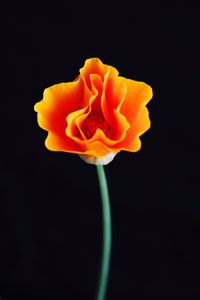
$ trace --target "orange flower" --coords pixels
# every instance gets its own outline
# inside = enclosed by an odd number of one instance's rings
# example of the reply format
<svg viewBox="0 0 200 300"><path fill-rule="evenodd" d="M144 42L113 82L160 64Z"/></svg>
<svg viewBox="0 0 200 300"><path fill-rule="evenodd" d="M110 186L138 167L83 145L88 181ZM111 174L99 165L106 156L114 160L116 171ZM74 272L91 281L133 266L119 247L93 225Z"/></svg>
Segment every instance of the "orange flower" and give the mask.
<svg viewBox="0 0 200 300"><path fill-rule="evenodd" d="M70 152L80 154L88 163L105 164L115 156L119 151L124 150L134 152L138 151L141 146L140 136L150 127L150 122L146 105L152 97L152 90L150 86L144 83L128 79L118 76L118 72L114 67L103 64L100 59L96 58L87 59L84 66L80 70L80 75L73 82L61 83L57 84L45 89L43 99L39 102L35 104L34 108L38 115L38 122L40 127L48 131L48 135L45 144L48 150Z"/></svg>

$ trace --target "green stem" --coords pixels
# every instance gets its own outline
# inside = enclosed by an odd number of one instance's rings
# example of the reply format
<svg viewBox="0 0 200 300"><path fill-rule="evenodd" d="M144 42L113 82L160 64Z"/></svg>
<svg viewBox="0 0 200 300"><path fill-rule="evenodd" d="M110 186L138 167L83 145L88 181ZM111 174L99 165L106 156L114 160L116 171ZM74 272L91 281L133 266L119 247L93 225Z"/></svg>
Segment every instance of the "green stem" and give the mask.
<svg viewBox="0 0 200 300"><path fill-rule="evenodd" d="M99 183L101 197L102 203L102 222L103 228L102 235L103 233L102 242L102 251L101 266L99 276L99 283L97 291L97 295L96 300L104 300L106 296L106 291L108 283L109 270L110 266L111 246L111 215L110 210L109 195L107 183L103 165L97 165L97 171Z"/></svg>

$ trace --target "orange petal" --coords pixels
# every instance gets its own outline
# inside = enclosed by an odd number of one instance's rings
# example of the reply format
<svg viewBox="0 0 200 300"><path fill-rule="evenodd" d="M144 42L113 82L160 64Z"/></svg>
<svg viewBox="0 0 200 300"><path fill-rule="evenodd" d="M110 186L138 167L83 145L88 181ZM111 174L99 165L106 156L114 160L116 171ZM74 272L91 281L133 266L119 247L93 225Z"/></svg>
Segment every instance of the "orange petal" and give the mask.
<svg viewBox="0 0 200 300"><path fill-rule="evenodd" d="M130 128L127 132L126 138L120 143L116 146L122 148L122 150L126 150L128 151L135 152L139 150L141 145L139 138L142 134L150 128L150 125L149 114L147 109L144 105L141 109L139 114L135 122Z"/></svg>
<svg viewBox="0 0 200 300"><path fill-rule="evenodd" d="M114 110L113 115L114 116L113 121L113 131L112 140L116 140L114 141L119 142L125 137L127 131L130 127L130 125L127 120L126 117L121 114L118 110Z"/></svg>
<svg viewBox="0 0 200 300"><path fill-rule="evenodd" d="M115 128L115 122L114 109L116 109L124 100L126 93L126 86L124 82L124 80L119 80L117 77L117 73L115 72L110 72L106 74L104 83L104 87L103 91L101 104L103 113L106 120L109 125Z"/></svg>
<svg viewBox="0 0 200 300"><path fill-rule="evenodd" d="M66 136L61 136L56 134L52 132L49 132L47 137L45 141L45 145L47 148L48 149L52 151L61 151L66 152L79 153L81 154L85 152L85 149L81 147L81 146L65 135Z"/></svg>
<svg viewBox="0 0 200 300"><path fill-rule="evenodd" d="M44 98L34 106L35 111L38 112L38 122L41 128L42 128L50 132L47 138L46 143L47 148L52 150L59 151L72 151L74 152L79 151L82 153L83 149L67 136L65 132L67 125L66 117L73 111L75 111L81 107L82 103L83 87L84 89L83 82L79 80L75 82L57 84L49 88L45 89L44 94Z"/></svg>
<svg viewBox="0 0 200 300"><path fill-rule="evenodd" d="M68 115L67 120L68 125L66 129L66 135L72 139L80 144L82 144L82 139L85 139L85 136L81 129L80 125L79 123L85 120L85 119L88 115L91 112L86 110L88 110L88 107L86 107L82 109L74 112Z"/></svg>
<svg viewBox="0 0 200 300"><path fill-rule="evenodd" d="M83 130L82 129L82 124L89 114L90 114L91 110L95 109L98 110L98 103L100 100L100 98L102 90L102 82L101 77L97 74L91 74L91 79L93 95L88 99L88 105L83 108L83 109L73 112L67 116L67 123L68 125L66 130L66 134L75 141L82 145L82 140L86 140L87 139Z"/></svg>
<svg viewBox="0 0 200 300"><path fill-rule="evenodd" d="M90 148L90 144L95 143L98 141L99 141L103 144L108 148L110 149L115 145L117 144L125 138L126 134L125 132L122 133L118 140L115 140L108 138L102 130L98 128L96 131L96 132L92 138L84 141L82 145L85 145L89 150Z"/></svg>
<svg viewBox="0 0 200 300"><path fill-rule="evenodd" d="M91 153L93 153L90 155L93 155L98 158L102 157L106 155L111 152L113 152L111 148L108 144L109 144L110 141L111 145L113 142L105 137L104 133L99 129L97 129L97 130L94 137L93 138L89 140L84 142L85 145L90 152Z"/></svg>
<svg viewBox="0 0 200 300"><path fill-rule="evenodd" d="M90 77L92 89L93 95L93 101L90 101L91 109L96 111L100 111L101 109L101 100L103 85L102 78L97 74L91 74ZM95 94L95 98L94 96Z"/></svg>
<svg viewBox="0 0 200 300"><path fill-rule="evenodd" d="M54 85L44 90L44 98L34 106L35 111L38 112L38 117L42 116L41 118L40 125L43 129L50 130L57 132L63 132L66 126L66 116L73 111L81 108L82 97L83 91L83 87L80 81L64 83ZM45 119L45 122L43 123L42 119Z"/></svg>
<svg viewBox="0 0 200 300"><path fill-rule="evenodd" d="M138 114L140 109L141 104L142 104L146 105L152 97L152 88L148 85L143 82L140 82L124 78L127 87L127 91L125 99L122 104L120 111L123 115L125 115L129 123L135 122L134 121Z"/></svg>
<svg viewBox="0 0 200 300"><path fill-rule="evenodd" d="M83 68L80 69L80 75L85 82L85 83L90 90L91 90L91 84L90 75L93 74L97 74L101 76L101 77L103 81L104 76L107 71L108 67L107 65L103 64L99 58L92 58L86 60L84 65Z"/></svg>

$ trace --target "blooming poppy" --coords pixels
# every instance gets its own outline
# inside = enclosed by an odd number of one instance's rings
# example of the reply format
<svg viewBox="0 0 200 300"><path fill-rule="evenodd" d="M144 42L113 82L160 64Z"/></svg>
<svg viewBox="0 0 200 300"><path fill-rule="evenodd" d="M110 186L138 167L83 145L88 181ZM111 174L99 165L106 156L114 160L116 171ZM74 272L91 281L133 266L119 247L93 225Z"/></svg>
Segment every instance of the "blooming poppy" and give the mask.
<svg viewBox="0 0 200 300"><path fill-rule="evenodd" d="M86 59L85 65L80 69L80 74L75 80L71 82L55 84L44 90L43 100L35 104L34 108L38 115L38 120L39 126L48 132L45 144L48 149L54 151L60 151L80 154L83 159L90 163L103 164L107 164L120 150L135 152L139 150L141 146L140 136L150 128L150 122L148 112L146 105L152 97L152 91L151 87L143 82L133 80L118 76L118 71L113 67L102 63L100 59L96 58Z"/></svg>

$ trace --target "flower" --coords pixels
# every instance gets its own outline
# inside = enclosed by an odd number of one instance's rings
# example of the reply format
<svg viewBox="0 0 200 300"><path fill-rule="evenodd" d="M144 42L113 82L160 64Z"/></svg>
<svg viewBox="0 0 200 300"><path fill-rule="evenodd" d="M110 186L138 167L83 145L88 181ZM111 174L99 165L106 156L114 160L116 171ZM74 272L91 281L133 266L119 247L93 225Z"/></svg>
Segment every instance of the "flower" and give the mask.
<svg viewBox="0 0 200 300"><path fill-rule="evenodd" d="M50 150L77 153L86 161L95 164L106 164L113 159L116 154L122 150L134 152L138 151L141 146L140 136L150 128L150 122L148 112L146 105L152 97L152 91L151 87L143 82L133 80L118 76L118 71L113 67L102 63L100 59L96 58L86 59L84 66L80 70L80 74L75 80L71 82L55 84L44 90L43 100L35 104L34 108L38 115L38 120L39 126L49 132L44 145Z"/></svg>

